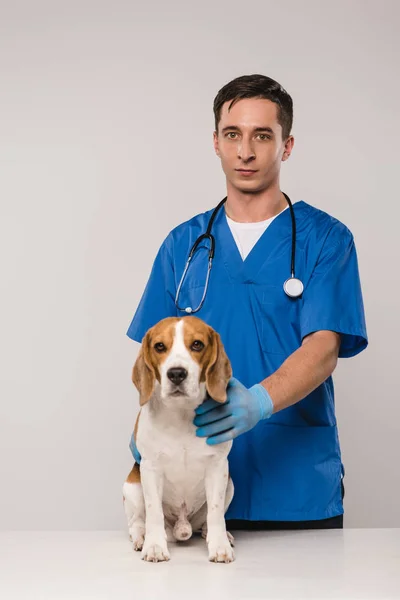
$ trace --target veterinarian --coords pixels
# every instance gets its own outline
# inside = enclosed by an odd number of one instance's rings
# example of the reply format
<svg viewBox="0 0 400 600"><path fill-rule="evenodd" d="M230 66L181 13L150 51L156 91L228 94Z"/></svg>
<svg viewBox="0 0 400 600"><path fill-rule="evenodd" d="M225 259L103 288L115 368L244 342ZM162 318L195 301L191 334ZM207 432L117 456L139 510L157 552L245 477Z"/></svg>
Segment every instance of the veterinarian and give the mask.
<svg viewBox="0 0 400 600"><path fill-rule="evenodd" d="M351 357L361 352L368 344L356 249L352 233L337 219L302 200L292 202L280 188L280 170L293 151L294 138L291 134L293 115L292 98L276 81L261 75L249 75L236 78L221 88L214 101L214 147L226 176L227 196L214 217L211 230L215 243L215 252L207 281L211 242L209 236L199 243L182 281L190 250L197 238L206 232L219 198L212 208L179 225L169 233L159 249L145 291L126 335L140 343L148 328L167 316L184 316L192 312L219 332L232 366L234 378L228 386L228 402L222 406L210 398L200 406L194 419L197 434L212 444L234 439L228 465L236 491L226 515L228 529L343 528L343 468L337 427L332 376L339 357ZM288 279L296 280L292 296L285 283ZM131 443L131 450L137 457L137 451Z"/></svg>

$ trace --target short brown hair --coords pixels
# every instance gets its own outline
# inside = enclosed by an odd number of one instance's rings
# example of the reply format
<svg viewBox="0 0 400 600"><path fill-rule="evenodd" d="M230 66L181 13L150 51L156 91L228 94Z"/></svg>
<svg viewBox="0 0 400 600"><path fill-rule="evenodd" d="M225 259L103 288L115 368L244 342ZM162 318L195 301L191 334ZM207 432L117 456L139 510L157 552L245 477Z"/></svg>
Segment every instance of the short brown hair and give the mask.
<svg viewBox="0 0 400 600"><path fill-rule="evenodd" d="M289 137L291 131L293 120L293 105L292 98L280 84L274 80L266 76L259 74L251 74L238 77L226 84L220 89L215 98L213 106L215 121L215 130L218 134L218 125L220 120L222 107L226 101L233 100L229 105L228 110L239 100L245 98L265 98L277 104L277 119L282 128L282 139L285 140Z"/></svg>

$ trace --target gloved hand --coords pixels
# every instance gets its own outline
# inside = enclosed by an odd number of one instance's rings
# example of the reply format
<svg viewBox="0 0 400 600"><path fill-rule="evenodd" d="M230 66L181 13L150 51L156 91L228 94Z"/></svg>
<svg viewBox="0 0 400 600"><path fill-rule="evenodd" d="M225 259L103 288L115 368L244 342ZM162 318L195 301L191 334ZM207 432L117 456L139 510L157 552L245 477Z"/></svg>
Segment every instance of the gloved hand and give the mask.
<svg viewBox="0 0 400 600"><path fill-rule="evenodd" d="M266 389L260 384L256 384L248 389L236 379L232 377L227 385L227 401L222 404L210 399L205 400L195 411L196 415L193 422L197 427L196 435L200 437L207 437L206 443L212 445L231 440L254 427L260 420L268 418L273 414L274 405Z"/></svg>
<svg viewBox="0 0 400 600"><path fill-rule="evenodd" d="M132 433L130 442L129 446L136 463L140 464L141 460L141 456L138 450L137 449L134 439L134 434Z"/></svg>

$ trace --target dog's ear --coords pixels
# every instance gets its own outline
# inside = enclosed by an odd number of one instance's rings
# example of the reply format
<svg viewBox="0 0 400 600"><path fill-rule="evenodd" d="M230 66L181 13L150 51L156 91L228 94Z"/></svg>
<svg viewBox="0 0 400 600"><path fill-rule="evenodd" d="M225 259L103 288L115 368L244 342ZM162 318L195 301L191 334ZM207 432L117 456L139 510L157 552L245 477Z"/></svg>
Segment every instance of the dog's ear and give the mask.
<svg viewBox="0 0 400 600"><path fill-rule="evenodd" d="M154 390L155 380L156 376L154 367L151 363L149 352L149 343L150 337L148 331L142 341L141 347L133 368L132 375L132 380L134 384L139 392L139 400L141 406L147 403Z"/></svg>
<svg viewBox="0 0 400 600"><path fill-rule="evenodd" d="M226 389L229 381L232 375L232 368L223 346L221 339L218 333L214 331L212 333L212 352L210 361L205 373L206 387L207 391L210 397L216 401L222 403L226 401L227 397Z"/></svg>

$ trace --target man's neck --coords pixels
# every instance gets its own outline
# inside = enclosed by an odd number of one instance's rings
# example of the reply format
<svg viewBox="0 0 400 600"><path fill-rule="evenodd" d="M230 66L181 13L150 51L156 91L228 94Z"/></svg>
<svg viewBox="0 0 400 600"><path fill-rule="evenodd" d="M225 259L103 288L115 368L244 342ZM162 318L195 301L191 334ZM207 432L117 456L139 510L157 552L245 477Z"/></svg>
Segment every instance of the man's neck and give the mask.
<svg viewBox="0 0 400 600"><path fill-rule="evenodd" d="M287 201L277 184L274 188L270 188L259 193L247 194L240 191L228 184L228 188L227 199L225 203L225 211L227 216L234 221L239 222L246 223L263 221L275 216L287 207Z"/></svg>

